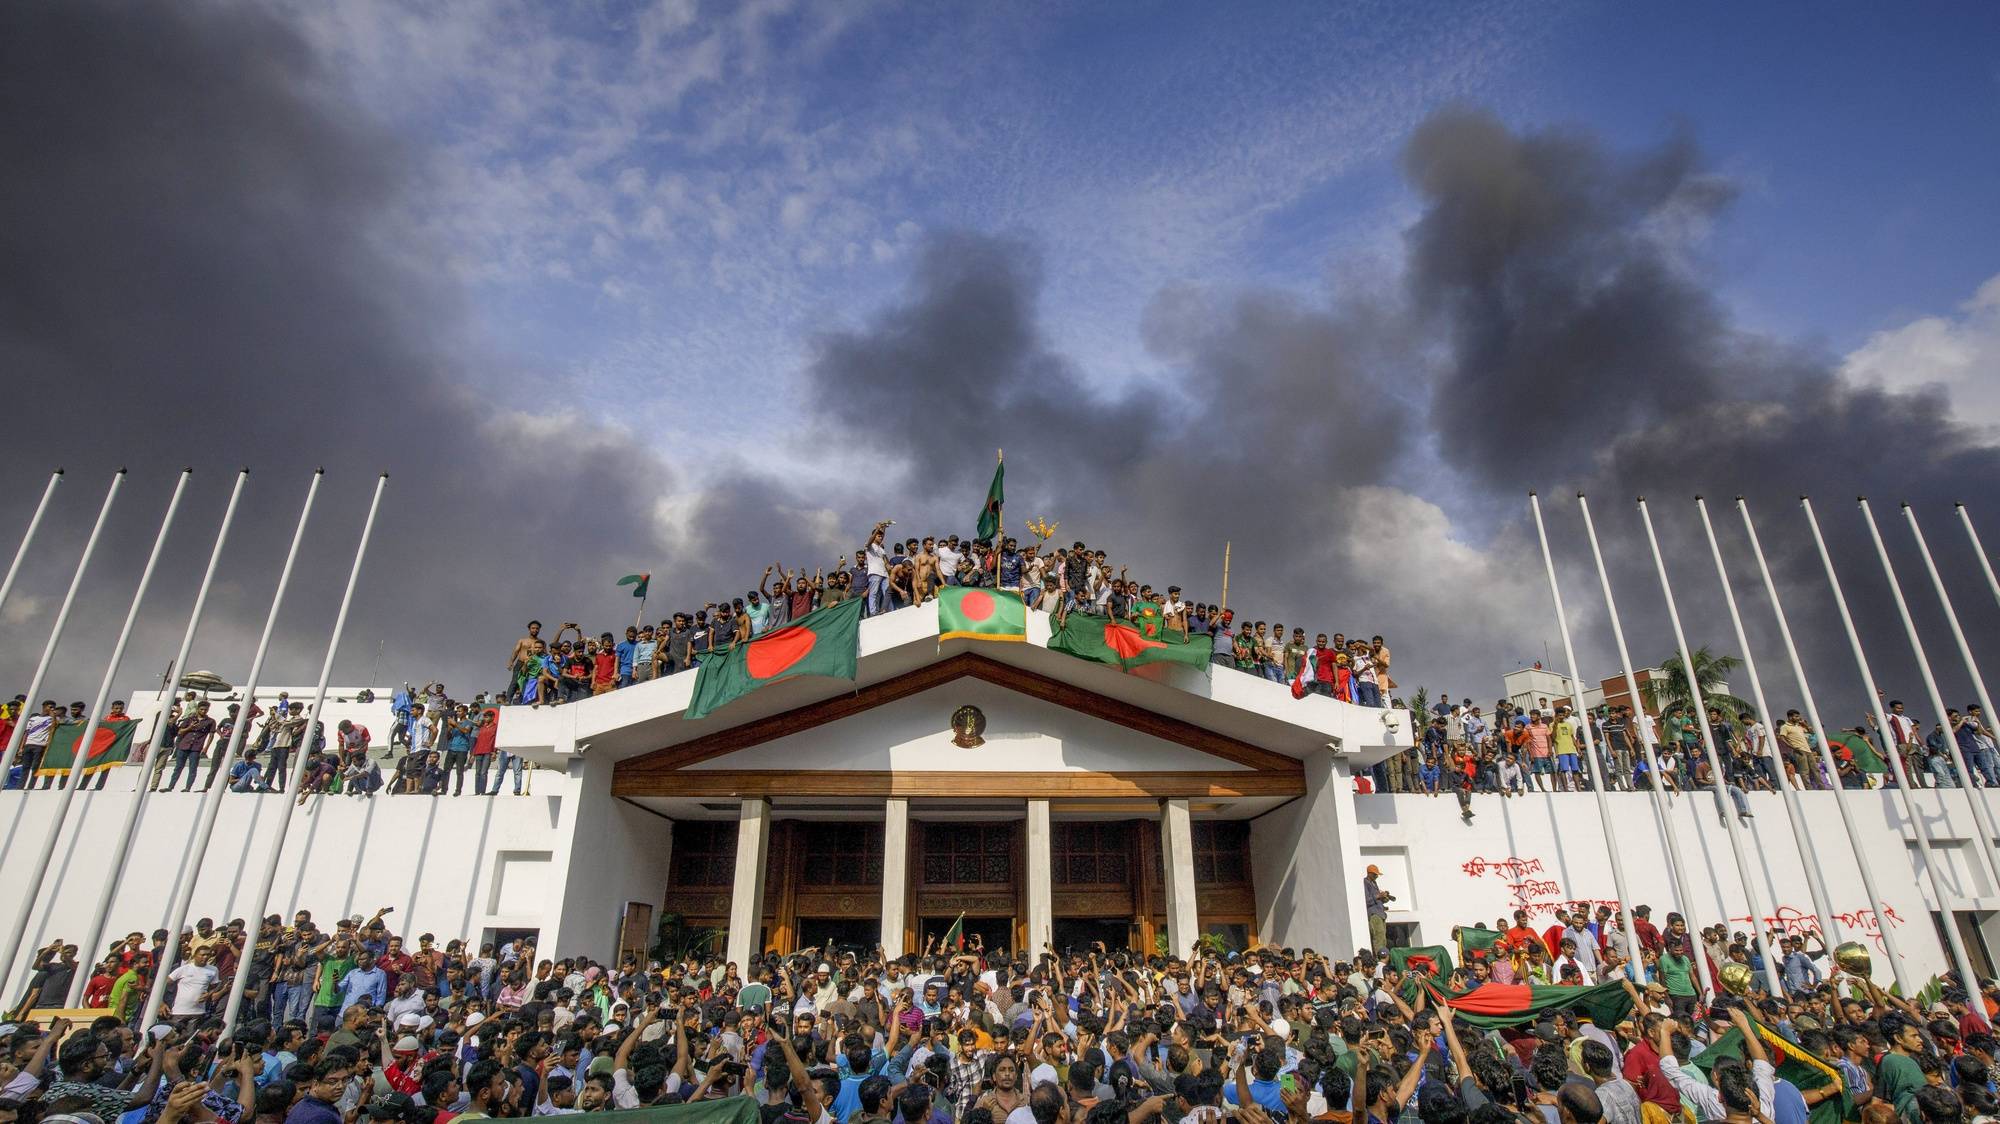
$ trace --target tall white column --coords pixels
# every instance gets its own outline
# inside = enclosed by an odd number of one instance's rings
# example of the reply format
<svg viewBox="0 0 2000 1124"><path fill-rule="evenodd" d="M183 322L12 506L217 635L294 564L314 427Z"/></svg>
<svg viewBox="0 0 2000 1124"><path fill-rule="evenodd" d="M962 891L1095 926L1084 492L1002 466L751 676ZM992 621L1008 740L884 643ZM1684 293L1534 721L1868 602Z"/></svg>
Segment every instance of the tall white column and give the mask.
<svg viewBox="0 0 2000 1124"><path fill-rule="evenodd" d="M1169 955L1186 957L1199 933L1196 884L1192 848L1191 814L1189 800L1176 798L1162 800L1160 826L1163 871L1166 893L1166 912Z"/></svg>
<svg viewBox="0 0 2000 1124"><path fill-rule="evenodd" d="M1871 911L1879 914L1886 906L1874 874L1869 847L1864 844L1853 810L1851 794L1842 782L1830 748L1830 740L1818 710L1773 579L1745 500L1739 495L1737 503L1759 572L1772 606L1779 633L1801 695L1803 707L1817 742L1822 765L1829 779ZM1902 995L1914 994L1913 981L1901 951L1895 925L1884 922L1878 925L1898 989Z"/></svg>
<svg viewBox="0 0 2000 1124"><path fill-rule="evenodd" d="M1050 801L1044 799L1029 799L1027 804L1026 841L1027 871L1027 952L1036 953L1053 940L1052 926L1053 914Z"/></svg>
<svg viewBox="0 0 2000 1124"><path fill-rule="evenodd" d="M1695 501L1716 568L1736 640L1750 683L1753 701L1765 727L1762 752L1772 767L1775 781L1784 799L1788 823L1799 855L1803 858L1815 854L1807 829L1796 786L1786 780L1783 760L1777 749L1776 733L1780 718L1769 705L1742 620L1705 501L1698 495ZM1814 904L1817 924L1825 942L1839 943L1840 936L1821 869L1817 862L1805 861L1804 865L1809 894Z"/></svg>
<svg viewBox="0 0 2000 1124"><path fill-rule="evenodd" d="M1915 804L1910 779L1903 763L1900 747L1893 744L1883 696L1874 679L1809 497L1800 497L1800 504L1828 579L1841 622L1876 721L1877 734L1883 744L1878 747L1887 760L1896 781L1895 790L1906 822L1911 826L1919 855L1932 891L1932 904L1939 914L1951 958L1962 980L1976 979L1954 916L1957 900L1950 894L1938 856L1934 852L1929 828ZM1880 927L1885 933L1891 927L1885 924Z"/></svg>
<svg viewBox="0 0 2000 1124"><path fill-rule="evenodd" d="M322 668L306 717L309 723L293 746L288 777L279 782L280 797L300 788L316 731L325 729L322 717L334 664L388 475L384 472L378 479L324 657ZM261 935L279 862L292 820L290 805L279 799L280 816L268 846L244 940L246 949L254 949ZM233 1033L250 974L246 971L235 972L223 1013L225 1035Z"/></svg>
<svg viewBox="0 0 2000 1124"><path fill-rule="evenodd" d="M1865 496L1858 504L1888 582L1932 708L1934 721L1943 726L1947 721L1947 709L1896 574ZM1994 842L1996 826L1987 802L1973 787L1974 777L1951 729L1945 725L1943 741L1951 762L1956 768L1980 837L1979 844L1971 849L1984 863L1993 877L1996 892L2000 892L2000 853Z"/></svg>
<svg viewBox="0 0 2000 1124"><path fill-rule="evenodd" d="M0 578L0 609L4 607L57 486L63 478L63 470L58 468L53 473L35 510L4 578Z"/></svg>
<svg viewBox="0 0 2000 1124"><path fill-rule="evenodd" d="M1621 854L1605 794L1606 786L1596 744L1593 722L1584 702L1582 671L1577 661L1537 495L1531 491L1530 500L1564 651L1574 707L1573 715L1578 719L1583 738L1583 746L1595 804L1612 872L1625 939L1627 960L1636 970L1643 965L1642 952L1632 912L1633 903L1628 890Z"/></svg>
<svg viewBox="0 0 2000 1124"><path fill-rule="evenodd" d="M82 788L92 746L108 704L136 620L144 600L192 470L188 468L179 477L99 685L89 703L67 776L60 790L54 794L55 805L37 855L27 866L27 885L19 899L24 903L39 900L43 883L49 873L65 817L76 792ZM0 951L0 964L11 968L29 924L31 909L20 909ZM100 950L86 945L80 950L86 962L94 963ZM24 777L24 789L31 782Z"/></svg>
<svg viewBox="0 0 2000 1124"><path fill-rule="evenodd" d="M1728 786L1711 726L1706 717L1706 704L1695 676L1695 670L1647 503L1641 496L1637 503L1652 551L1689 694L1689 700L1710 768L1716 810L1725 827L1730 851L1750 907L1752 937L1762 958L1770 991L1772 995L1784 995L1783 981L1767 935L1767 913L1744 848L1742 832L1727 790Z"/></svg>
<svg viewBox="0 0 2000 1124"><path fill-rule="evenodd" d="M109 849L110 861L103 867L109 874L102 881L87 935L80 948L95 949L102 939L117 886L122 878L136 825L153 789L150 779L154 776L157 762L149 758L139 776L137 790L125 809L115 844ZM180 644L169 668L170 684L182 677L248 474L245 468L236 479ZM82 992L89 982L81 971L72 985L71 1006L80 1006ZM163 724L168 720L177 690L169 688L156 721ZM154 752L171 755L172 739L163 743L155 736Z"/></svg>
<svg viewBox="0 0 2000 1124"><path fill-rule="evenodd" d="M766 798L748 798L740 801L738 834L729 925L726 944L727 960L746 972L750 957L761 951L761 931L770 828L771 806Z"/></svg>
<svg viewBox="0 0 2000 1124"><path fill-rule="evenodd" d="M907 917L909 850L909 802L907 798L890 797L885 802L880 943L887 959L892 960L904 955L904 939Z"/></svg>
<svg viewBox="0 0 2000 1124"><path fill-rule="evenodd" d="M24 743L28 717L39 712L42 687L64 631L81 582L108 519L109 512L127 472L121 467L114 476L64 598L59 607L50 636L26 692L22 711L0 756L0 782L6 777ZM33 777L24 773L23 792L32 786Z"/></svg>
<svg viewBox="0 0 2000 1124"><path fill-rule="evenodd" d="M1576 497L1604 597L1623 676L1635 716L1627 737L1637 742L1648 767L1648 799L1665 838L1669 870L1679 908L1691 932L1700 932L1672 808L1664 792L1652 721L1643 708L1643 700L1586 496L1581 492ZM1706 956L1692 956L1699 988L1706 994L1715 991Z"/></svg>

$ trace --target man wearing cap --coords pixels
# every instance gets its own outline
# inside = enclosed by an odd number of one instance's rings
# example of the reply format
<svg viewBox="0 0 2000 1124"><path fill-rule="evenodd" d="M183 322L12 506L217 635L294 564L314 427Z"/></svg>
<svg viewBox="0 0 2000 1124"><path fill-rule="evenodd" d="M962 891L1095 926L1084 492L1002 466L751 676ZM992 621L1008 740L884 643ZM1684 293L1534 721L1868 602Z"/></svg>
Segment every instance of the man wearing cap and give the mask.
<svg viewBox="0 0 2000 1124"><path fill-rule="evenodd" d="M1371 948L1381 950L1387 948L1386 921L1389 900L1393 900L1393 896L1379 887L1380 868L1371 863L1367 868L1362 888L1369 930Z"/></svg>

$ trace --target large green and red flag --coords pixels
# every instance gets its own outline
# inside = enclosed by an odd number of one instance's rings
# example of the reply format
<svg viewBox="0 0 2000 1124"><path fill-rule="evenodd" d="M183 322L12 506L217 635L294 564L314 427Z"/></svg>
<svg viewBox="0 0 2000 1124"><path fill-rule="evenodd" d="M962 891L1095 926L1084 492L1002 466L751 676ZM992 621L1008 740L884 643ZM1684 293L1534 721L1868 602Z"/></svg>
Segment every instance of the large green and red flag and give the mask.
<svg viewBox="0 0 2000 1124"><path fill-rule="evenodd" d="M633 585L632 596L636 598L643 599L647 597L650 573L628 574L620 579L615 583L621 586Z"/></svg>
<svg viewBox="0 0 2000 1124"><path fill-rule="evenodd" d="M1501 932L1481 927L1459 927L1456 932L1460 962L1468 964L1476 960L1491 960L1503 954L1498 950L1504 938Z"/></svg>
<svg viewBox="0 0 2000 1124"><path fill-rule="evenodd" d="M134 734L139 723L130 719L118 722L106 722L97 726L83 770L83 775L88 776L124 763L131 752ZM52 732L48 748L36 770L37 777L68 775L75 761L77 748L85 728L82 723L61 726Z"/></svg>
<svg viewBox="0 0 2000 1124"><path fill-rule="evenodd" d="M851 679L855 676L858 653L858 625L865 602L854 598L811 612L790 624L739 645L719 659L712 657L700 661L691 701L683 717L695 720L768 683L805 674Z"/></svg>
<svg viewBox="0 0 2000 1124"><path fill-rule="evenodd" d="M1062 618L1053 631L1047 646L1080 658L1126 669L1153 663L1176 663L1208 673L1211 641L1204 633L1184 638L1173 630L1165 630L1156 638L1148 638L1137 628L1125 622L1073 612Z"/></svg>
<svg viewBox="0 0 2000 1124"><path fill-rule="evenodd" d="M1488 983L1452 996L1432 984L1435 998L1459 1011L1460 1023L1482 1030L1498 1029L1535 1023L1562 1011L1591 1019L1598 1027L1609 1028L1622 1021L1631 1009L1631 999L1621 983L1615 982L1585 987Z"/></svg>
<svg viewBox="0 0 2000 1124"><path fill-rule="evenodd" d="M1831 1085L1839 1086L1841 1095L1824 1099L1809 1109L1808 1120L1813 1124L1839 1124L1851 1110L1849 1093L1837 1070L1831 1064L1782 1037L1760 1022L1751 1019L1751 1025L1773 1066L1776 1076L1789 1081L1802 1092ZM1691 1065L1713 1084L1713 1067L1724 1058L1744 1059L1745 1053L1742 1032L1733 1026L1692 1059Z"/></svg>
<svg viewBox="0 0 2000 1124"><path fill-rule="evenodd" d="M1004 462L996 464L996 470L989 487L989 492L978 520L975 538L980 541L994 539L1000 533L1002 508L1004 503Z"/></svg>
<svg viewBox="0 0 2000 1124"><path fill-rule="evenodd" d="M964 923L965 915L962 911L943 936L941 946L949 946L955 950L963 950L965 942L964 933Z"/></svg>
<svg viewBox="0 0 2000 1124"><path fill-rule="evenodd" d="M1390 948L1387 954L1391 966L1401 971L1430 976L1440 979L1448 978L1454 970L1452 957L1448 948L1442 945L1433 946Z"/></svg>
<svg viewBox="0 0 2000 1124"><path fill-rule="evenodd" d="M1025 604L1019 592L954 586L941 587L937 601L939 639L966 638L1021 642L1027 639Z"/></svg>
<svg viewBox="0 0 2000 1124"><path fill-rule="evenodd" d="M1844 746L1851 752L1855 766L1862 772L1880 774L1890 771L1887 762L1874 748L1866 737L1850 732L1838 732L1829 735L1829 740L1837 746ZM1838 748L1834 750L1838 757Z"/></svg>

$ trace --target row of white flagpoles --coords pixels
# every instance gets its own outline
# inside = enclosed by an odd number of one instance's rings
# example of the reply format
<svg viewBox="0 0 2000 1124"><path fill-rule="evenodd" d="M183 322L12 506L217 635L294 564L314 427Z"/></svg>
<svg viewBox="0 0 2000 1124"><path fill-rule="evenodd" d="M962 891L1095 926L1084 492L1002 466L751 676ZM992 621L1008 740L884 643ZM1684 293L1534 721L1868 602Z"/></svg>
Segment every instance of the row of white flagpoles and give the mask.
<svg viewBox="0 0 2000 1124"><path fill-rule="evenodd" d="M84 729L65 784L57 791L36 861L24 867L28 873L11 926L0 942L0 982L11 976L31 920L32 907L41 897L68 809L77 791L131 633L191 474L191 469L181 472L99 686L86 711ZM85 939L78 946L84 960L71 985L68 1005L78 1006L103 939L110 909L129 854L133 833L152 786L141 782L127 807L112 848ZM250 729L256 691L324 470L314 472L242 692L245 705L226 746L224 762L238 757ZM188 839L166 925L168 942L162 962L173 963L227 784L214 782L204 792L194 832ZM126 473L122 468L113 478L25 695L31 705L38 699L86 572ZM317 723L327 696L333 665L387 480L386 472L377 481L307 715ZM237 477L171 668L175 678L184 672L248 474L245 468ZM246 961L259 939L291 818L289 806L277 821L263 865L246 936ZM63 473L53 473L0 588L0 604L3 608ZM15 724L0 759L0 778L4 778L19 755L27 726L25 712ZM225 1009L225 1034L235 1027L249 973L239 969L234 977ZM161 1006L169 973L155 972L139 1025L151 1026ZM297 791L308 757L303 747L293 757L284 791Z"/></svg>
<svg viewBox="0 0 2000 1124"><path fill-rule="evenodd" d="M67 784L59 790L13 924L0 945L0 979L12 971L53 856L129 638L192 470L178 480L96 694L91 700ZM1736 500L1821 757L1872 909L1884 908L1875 872L1832 757L1830 744L1746 504ZM173 962L226 784L206 788L168 916L166 962ZM1767 737L1820 929L1831 945L1842 938L1794 788L1787 782L1772 739ZM28 700L38 699L85 574L126 473L121 469L112 480L27 691ZM142 784L125 812L81 951L94 959L149 788ZM1607 802L1592 727L1584 723L1585 750L1631 959L1640 962L1625 873ZM245 700L253 700L323 472L314 473L243 690ZM315 722L323 707L338 647L387 478L378 479L308 712ZM1700 722L1705 752L1735 863L1753 919L1767 917L1725 787L1717 749L1706 722ZM1895 746L1883 746L1938 907L1949 918L1954 903L1933 850L1930 830L1912 803L1911 784ZM1881 732L1890 725L1809 499L1800 500ZM1759 715L1768 731L1777 725L1766 699L1704 500L1695 498ZM245 482L248 470L238 474L174 661L176 676L185 668ZM1872 513L1864 498L1859 506L1881 562L1935 713L1942 718L1946 709ZM1903 509L1985 714L1998 716L1912 509ZM1586 497L1577 496L1628 692L1638 697L1637 681ZM1671 882L1691 929L1701 927L1678 834L1656 783L1649 796L1664 832ZM1537 496L1530 498L1578 714L1584 712L1580 672ZM1991 810L1970 783L1973 776L1953 737L1944 738L1982 834L1981 862L2000 886L2000 854ZM277 823L261 871L246 947L258 942L291 818L289 812ZM1650 513L1643 497L1637 502L1684 668L1693 664ZM63 474L59 469L51 477L0 588L2 609ZM1876 926L1902 994L1912 994L1912 982L1892 924ZM2000 585L1963 504L1956 508L1996 601ZM1975 979L1958 926L1949 920L1942 926L1961 980ZM1752 926L1773 992L1783 987L1762 923ZM235 1026L249 973L237 971L225 1009L225 1026ZM19 721L0 756L0 778L19 756L27 722ZM150 1025L162 1002L167 975L156 972L140 1023ZM251 725L247 711L234 726L224 760L238 756ZM1641 723L1640 741L1652 777L1660 776L1652 731ZM295 753L285 790L296 791L308 758ZM78 1002L89 975L80 971L72 985L70 1004ZM1704 989L1713 988L1704 957L1694 958ZM1688 683L1695 713L1705 710L1698 683Z"/></svg>
<svg viewBox="0 0 2000 1124"><path fill-rule="evenodd" d="M1903 819L1910 825L1955 968L1968 989L1976 978L1952 910L1958 901L1945 883L1929 826L1912 801L1912 781L1887 733L1891 726L1809 497L1799 500L1828 581L1895 780ZM1870 908L1878 913L1886 908L1870 853L1863 843L1851 804L1854 795L1841 783L1828 738L1746 502L1739 495L1736 502L1819 753L1821 765L1833 782L1835 800ZM1768 945L1766 912L1738 820L1732 811L1712 731L1700 717L1706 710L1700 687L1688 673L1690 700L1700 730L1713 786L1771 991L1783 993L1780 962ZM1819 929L1830 949L1842 939L1820 863L1834 857L1811 846L1796 786L1789 783L1773 735L1764 740L1783 793L1789 827L1804 867ZM1694 499L1749 681L1756 717L1774 733L1779 717L1768 704L1707 506L1699 495ZM1869 503L1862 497L1859 508L1890 589L1934 713L1942 724L1947 709ZM1624 869L1601 777L1592 726L1586 721L1582 732L1630 958L1641 963ZM1901 506L1982 707L1990 722L1997 713L1913 509ZM1950 731L1944 737L1983 843L1973 850L1995 885L2000 885L2000 858L1993 815ZM1649 798L1665 839L1670 882L1691 931L1702 927L1676 828L1656 779ZM1575 713L1584 714L1583 686L1538 496L1530 492L1530 502L1566 658ZM1576 497L1608 614L1627 692L1636 700L1640 692L1586 496ZM1684 670L1693 666L1668 573L1645 498L1636 501ZM1901 994L1913 995L1913 982L1893 924L1876 926ZM2000 584L1963 503L1956 509L1996 601L2000 601ZM1660 777L1653 730L1642 721L1637 732L1651 778ZM1704 989L1712 989L1705 956L1693 958Z"/></svg>

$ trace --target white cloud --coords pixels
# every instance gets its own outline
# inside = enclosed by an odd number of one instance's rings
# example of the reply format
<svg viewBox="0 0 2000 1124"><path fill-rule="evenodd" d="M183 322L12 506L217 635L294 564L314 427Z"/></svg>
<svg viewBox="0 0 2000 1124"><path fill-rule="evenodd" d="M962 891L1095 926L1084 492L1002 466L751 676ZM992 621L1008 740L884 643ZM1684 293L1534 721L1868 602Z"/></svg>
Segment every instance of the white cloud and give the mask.
<svg viewBox="0 0 2000 1124"><path fill-rule="evenodd" d="M2000 296L2000 274L1986 281L1953 315L1927 316L1895 328L1879 331L1846 357L1841 372L1858 383L1901 391L1938 387L1950 395L1954 417L1971 425L1987 419L1989 436L2000 440L2000 429L1991 428L1991 419L2000 418Z"/></svg>

